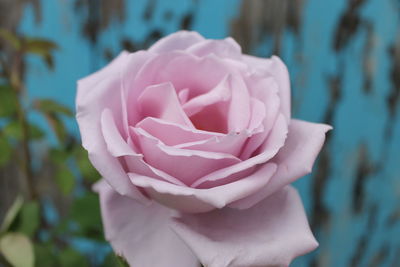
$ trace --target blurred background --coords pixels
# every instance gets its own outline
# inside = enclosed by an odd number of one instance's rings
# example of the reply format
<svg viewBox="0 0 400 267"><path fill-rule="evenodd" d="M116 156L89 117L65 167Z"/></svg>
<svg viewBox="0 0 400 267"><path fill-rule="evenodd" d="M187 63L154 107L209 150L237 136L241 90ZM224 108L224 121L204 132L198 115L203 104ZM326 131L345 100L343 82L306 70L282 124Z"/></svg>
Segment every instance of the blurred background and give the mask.
<svg viewBox="0 0 400 267"><path fill-rule="evenodd" d="M180 29L196 30L208 38L234 37L246 53L264 57L279 55L287 63L291 76L294 117L315 122L324 122L334 126L312 174L295 183L302 196L312 228L320 244L316 251L295 261L292 266L379 266L400 267L400 0L217 0L112 0L0 0L0 249L0 266L124 266L124 262L113 254L108 244L104 241L97 196L91 192L91 185L100 178L88 161L86 152L80 147L80 139L74 116L74 102L77 80L101 68L122 50L135 51L146 48L159 38Z"/></svg>

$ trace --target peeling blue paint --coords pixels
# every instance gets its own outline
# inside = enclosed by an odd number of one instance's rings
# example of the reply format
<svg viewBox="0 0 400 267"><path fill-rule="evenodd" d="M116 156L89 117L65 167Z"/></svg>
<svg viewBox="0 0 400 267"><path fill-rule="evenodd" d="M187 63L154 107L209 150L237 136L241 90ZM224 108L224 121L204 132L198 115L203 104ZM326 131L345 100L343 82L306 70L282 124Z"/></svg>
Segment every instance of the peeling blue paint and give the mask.
<svg viewBox="0 0 400 267"><path fill-rule="evenodd" d="M314 228L321 246L316 252L296 260L293 266L310 266L311 262L319 266L353 266L351 261L357 261L357 266L375 266L379 251L387 251L386 256L379 262L379 266L398 266L400 259L400 217L389 226L387 222L392 215L400 210L400 114L398 104L395 118L389 115L387 100L390 89L394 86L389 78L393 59L388 52L389 47L399 41L400 3L390 0L368 0L360 9L359 16L372 25L373 43L370 56L373 64L371 92L367 93L363 89L365 74L363 63L365 52L364 47L368 37L366 29L361 26L350 38L348 45L336 52L333 45L338 24L349 3L343 0L328 1L308 0L304 4L299 35L285 29L282 38L281 56L287 64L292 78L294 116L301 119L319 122L324 121L331 98L329 79L336 77L341 80L340 88L341 96L335 104L332 117L333 130L330 134L327 154L330 166L326 173L323 197L319 199L331 215L327 222L317 224ZM19 30L29 35L45 37L57 42L61 48L55 56L56 70L52 72L47 71L44 65L33 57L28 59L31 66L27 79L30 98L49 96L69 106L74 106L76 80L107 64L103 54L105 47L115 55L121 50L120 39L127 38L139 43L144 41L150 32L156 29L166 34L176 31L181 26L181 18L190 13L194 15L191 28L210 38L222 38L231 34L231 21L239 15L242 1L234 1L157 1L150 21L143 21L143 14L148 1L126 1L126 19L122 24L114 22L101 32L95 44L90 43L81 33L82 16L74 11L73 1L42 1L43 21L38 25L34 23L33 10L27 8ZM377 169L363 177L362 191L364 195L361 212L357 213L352 210L355 183L360 162L360 148L366 146L368 158ZM316 178L315 173L296 182L310 217L315 215L313 208L315 200L313 186ZM253 50L256 55L269 56L268 51L272 51L273 36L265 36ZM48 124L37 113L30 116L46 129ZM72 119L67 123L71 130L78 134L76 123ZM391 130L391 136L386 135L387 124ZM366 238L364 250L359 243ZM171 20L165 19L169 11L172 15ZM316 171L324 166L318 165ZM359 247L361 255L357 255Z"/></svg>

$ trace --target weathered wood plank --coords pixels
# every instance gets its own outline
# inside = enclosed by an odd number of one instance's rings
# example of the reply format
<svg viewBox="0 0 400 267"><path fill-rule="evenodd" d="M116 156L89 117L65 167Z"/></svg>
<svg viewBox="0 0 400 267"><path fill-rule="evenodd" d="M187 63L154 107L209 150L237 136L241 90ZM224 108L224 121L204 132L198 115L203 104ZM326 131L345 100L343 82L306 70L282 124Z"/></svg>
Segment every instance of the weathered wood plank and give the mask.
<svg viewBox="0 0 400 267"><path fill-rule="evenodd" d="M103 1L74 1L41 1L42 22L37 25L32 9L26 9L19 29L25 33L47 37L58 42L62 48L56 56L56 72L48 73L35 59L30 60L36 67L27 74L31 97L46 95L57 99L73 107L76 80L103 65L122 49L133 50L145 48L161 36L181 28L195 29L208 37L217 38L232 34L243 47L244 51L262 56L268 56L274 53L279 54L287 63L292 76L294 117L328 123L334 126L312 175L296 183L305 202L312 224L321 246L317 251L296 261L292 266L400 266L400 83L400 2L393 0L343 0L333 1L305 0L189 1L178 0L170 1L153 0L149 1ZM71 129L76 129L74 122L70 122ZM40 118L33 116L39 123Z"/></svg>

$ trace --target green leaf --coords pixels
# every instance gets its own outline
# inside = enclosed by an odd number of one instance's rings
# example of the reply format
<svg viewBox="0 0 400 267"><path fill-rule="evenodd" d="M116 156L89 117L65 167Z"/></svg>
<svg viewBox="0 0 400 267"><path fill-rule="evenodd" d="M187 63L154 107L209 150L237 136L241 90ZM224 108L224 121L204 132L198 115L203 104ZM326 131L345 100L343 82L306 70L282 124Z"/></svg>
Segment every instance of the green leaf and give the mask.
<svg viewBox="0 0 400 267"><path fill-rule="evenodd" d="M23 135L22 132L22 127L19 121L17 120L13 120L4 127L3 130L4 135L8 137L8 138L12 138L17 140L21 140Z"/></svg>
<svg viewBox="0 0 400 267"><path fill-rule="evenodd" d="M21 123L17 120L13 120L3 128L4 135L10 138L17 139L15 140L20 140L23 138L22 127ZM34 140L38 140L43 138L45 135L43 131L37 126L33 124L29 124L29 135L30 139Z"/></svg>
<svg viewBox="0 0 400 267"><path fill-rule="evenodd" d="M59 141L59 142L64 143L64 140L65 142L67 136L67 132L65 127L62 121L56 114L52 113L43 114L53 130Z"/></svg>
<svg viewBox="0 0 400 267"><path fill-rule="evenodd" d="M59 115L74 116L71 110L65 106L57 102L50 99L42 99L34 101L34 108L43 114L46 119L50 125L57 137L59 141L63 143L67 136L67 132L64 124L62 120Z"/></svg>
<svg viewBox="0 0 400 267"><path fill-rule="evenodd" d="M56 181L61 191L64 195L68 195L69 194L73 191L75 184L75 178L72 172L64 165L61 166L56 175Z"/></svg>
<svg viewBox="0 0 400 267"><path fill-rule="evenodd" d="M7 231L12 223L15 219L22 206L23 202L23 197L20 195L18 195L9 209L6 214L0 229L0 233Z"/></svg>
<svg viewBox="0 0 400 267"><path fill-rule="evenodd" d="M40 207L37 201L30 201L32 202L25 203L22 207L22 208L20 212L20 222L18 228L19 232L23 233L30 237L34 237L33 236L36 232L39 226L40 220Z"/></svg>
<svg viewBox="0 0 400 267"><path fill-rule="evenodd" d="M67 267L78 266L80 267L89 266L89 264L86 258L81 254L77 251L71 248L68 248L60 252L60 254L59 259L62 267Z"/></svg>
<svg viewBox="0 0 400 267"><path fill-rule="evenodd" d="M52 55L50 54L46 54L42 56L42 58L44 62L50 70L54 70L54 60Z"/></svg>
<svg viewBox="0 0 400 267"><path fill-rule="evenodd" d="M34 267L34 253L32 243L26 235L19 233L12 233L10 232L1 237L0 242L0 250L2 254L3 254L5 258L12 266L17 267Z"/></svg>
<svg viewBox="0 0 400 267"><path fill-rule="evenodd" d="M79 227L75 232L75 234L99 240L103 240L102 229L102 224L100 214L100 210L98 196L91 192L89 192L79 198L75 199L72 205L71 210L71 216L72 220L76 222Z"/></svg>
<svg viewBox="0 0 400 267"><path fill-rule="evenodd" d="M102 265L100 266L105 267L129 267L129 266L125 259L124 259L120 256L116 255L115 253L111 252L106 257Z"/></svg>
<svg viewBox="0 0 400 267"><path fill-rule="evenodd" d="M77 164L82 175L84 179L90 182L95 182L100 179L100 176L89 160L87 151L81 146L79 144L74 151L76 156Z"/></svg>
<svg viewBox="0 0 400 267"><path fill-rule="evenodd" d="M58 266L56 255L54 251L54 244L40 244L36 243L34 246L35 258L35 266Z"/></svg>
<svg viewBox="0 0 400 267"><path fill-rule="evenodd" d="M21 42L19 38L13 33L5 29L0 29L0 38L1 38L6 41L14 48L17 50L19 50L21 47Z"/></svg>
<svg viewBox="0 0 400 267"><path fill-rule="evenodd" d="M12 116L16 113L17 109L16 108L17 98L11 87L11 86L4 85L0 85L0 117L8 117Z"/></svg>
<svg viewBox="0 0 400 267"><path fill-rule="evenodd" d="M67 107L51 99L42 99L38 100L35 100L34 105L35 108L40 111L47 114L50 113L60 114L65 115L71 117L73 116L73 112Z"/></svg>
<svg viewBox="0 0 400 267"><path fill-rule="evenodd" d="M53 42L48 40L35 38L35 39L31 38L29 39L25 39L24 48L26 52L30 53L35 54L41 57L49 69L54 69L54 64L53 60L52 51L58 49L58 48L57 44Z"/></svg>
<svg viewBox="0 0 400 267"><path fill-rule="evenodd" d="M49 154L51 161L58 165L63 165L68 159L69 155L65 150L56 148L52 148L49 153Z"/></svg>
<svg viewBox="0 0 400 267"><path fill-rule="evenodd" d="M38 140L44 138L45 134L44 131L37 126L33 124L29 124L29 135L31 140Z"/></svg>
<svg viewBox="0 0 400 267"><path fill-rule="evenodd" d="M2 167L6 165L10 160L12 155L12 147L10 143L9 143L7 139L0 135L0 167Z"/></svg>
<svg viewBox="0 0 400 267"><path fill-rule="evenodd" d="M45 39L37 38L25 38L24 41L24 47L26 51L30 53L42 55L42 54L49 53L53 51L58 49L58 45L55 43L51 41Z"/></svg>

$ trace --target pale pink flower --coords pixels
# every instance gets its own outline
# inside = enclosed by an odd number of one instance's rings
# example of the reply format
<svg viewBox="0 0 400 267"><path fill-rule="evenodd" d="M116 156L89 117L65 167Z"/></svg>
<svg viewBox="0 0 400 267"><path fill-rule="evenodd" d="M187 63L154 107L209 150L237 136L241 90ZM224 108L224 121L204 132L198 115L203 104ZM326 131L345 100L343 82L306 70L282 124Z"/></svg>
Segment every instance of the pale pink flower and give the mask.
<svg viewBox="0 0 400 267"><path fill-rule="evenodd" d="M84 147L89 151L89 158L104 179L94 187L100 195L102 214L106 237L116 252L126 258L130 265L141 267L198 266L199 262L208 267L288 266L295 257L315 249L318 245L309 228L300 198L290 183L310 172L315 159L321 148L330 126L291 119L290 108L290 85L288 71L283 62L276 56L266 59L242 54L240 46L231 38L220 40L205 39L196 32L181 31L163 38L146 51L131 53L123 52L108 66L78 82L77 117Z"/></svg>

